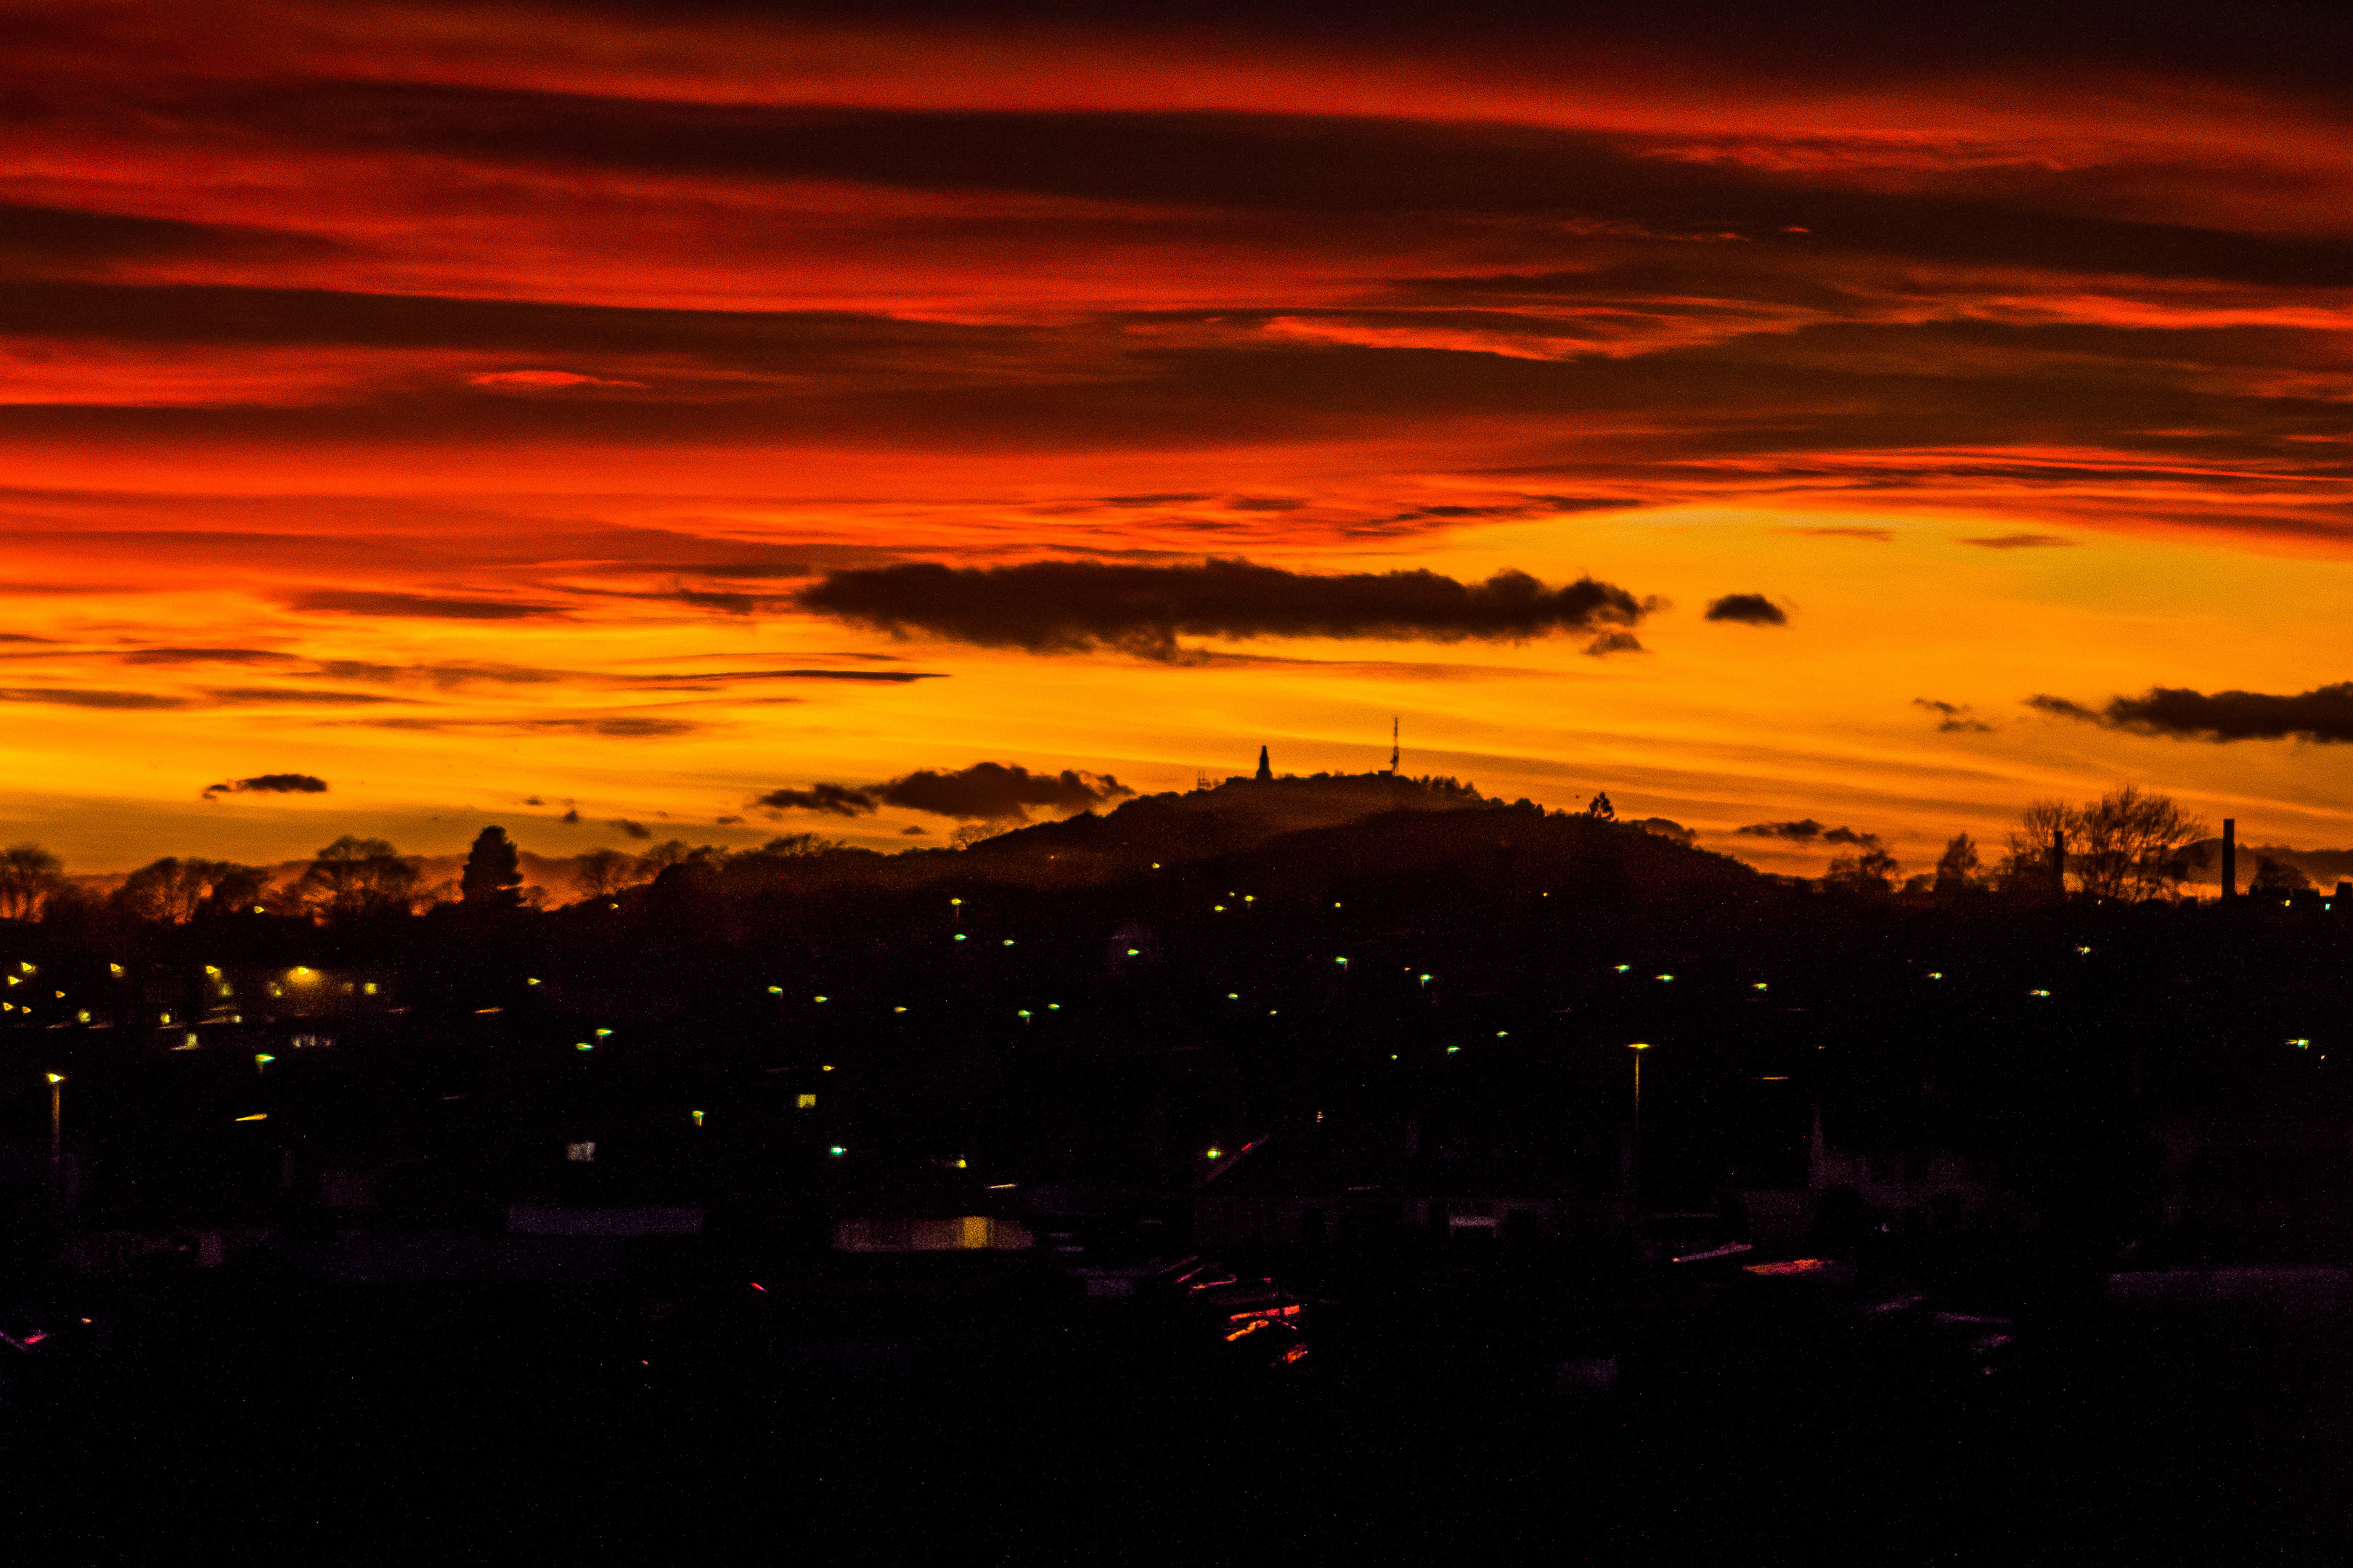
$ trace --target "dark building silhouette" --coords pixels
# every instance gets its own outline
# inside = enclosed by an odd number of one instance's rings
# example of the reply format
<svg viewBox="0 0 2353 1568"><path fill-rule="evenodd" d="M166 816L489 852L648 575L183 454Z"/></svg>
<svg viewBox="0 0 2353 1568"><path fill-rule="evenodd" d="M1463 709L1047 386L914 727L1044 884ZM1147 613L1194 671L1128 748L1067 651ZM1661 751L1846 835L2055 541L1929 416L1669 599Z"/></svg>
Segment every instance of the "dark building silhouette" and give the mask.
<svg viewBox="0 0 2353 1568"><path fill-rule="evenodd" d="M2236 895L2235 859L2235 819L2225 818L2222 825L2221 862L2221 897L2227 899Z"/></svg>
<svg viewBox="0 0 2353 1568"><path fill-rule="evenodd" d="M1273 778L1267 747L1262 743L1255 777L1259 781L1270 781Z"/></svg>

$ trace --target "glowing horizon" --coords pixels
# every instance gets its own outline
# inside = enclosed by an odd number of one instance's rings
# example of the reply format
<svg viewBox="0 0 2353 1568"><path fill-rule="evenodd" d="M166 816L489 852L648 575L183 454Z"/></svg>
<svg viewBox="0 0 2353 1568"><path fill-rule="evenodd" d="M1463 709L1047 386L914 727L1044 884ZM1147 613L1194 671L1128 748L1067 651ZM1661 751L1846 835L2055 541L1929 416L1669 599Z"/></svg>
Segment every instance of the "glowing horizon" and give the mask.
<svg viewBox="0 0 2353 1568"><path fill-rule="evenodd" d="M1721 6L1714 27L1322 16L959 19L913 5L849 21L613 3L565 7L269 5L238 29L194 6L35 7L7 65L13 159L0 177L0 842L41 841L77 872L116 872L170 853L274 863L353 831L445 856L492 821L543 856L632 843L616 821L712 844L815 830L879 847L944 842L958 818L890 805L859 816L753 805L761 795L996 762L1162 791L1250 770L1262 742L1284 773L1376 769L1401 717L1406 768L1572 809L1596 791L1771 870L1819 873L1828 850L1736 831L1804 817L1877 835L1915 872L1958 830L1993 845L2028 799L2156 787L2252 843L2353 846L2323 700L2245 740L2096 715L2155 688L2297 699L2348 679L2324 653L2348 617L2353 146L2327 51L2287 48L2253 16L2227 47L2056 30L2009 51L1955 22L1859 27L1830 66L1780 17ZM1589 576L1652 606L1621 628L1641 648L1592 654L1593 631L1302 622L1265 606L1167 641L1028 647L809 612L799 596L837 572L1073 561L1176 569L1219 558L1318 579L1422 570L1472 584L1516 570L1555 590ZM323 794L202 793L280 772L323 780ZM1783 617L1707 618L1725 595L1757 595Z"/></svg>

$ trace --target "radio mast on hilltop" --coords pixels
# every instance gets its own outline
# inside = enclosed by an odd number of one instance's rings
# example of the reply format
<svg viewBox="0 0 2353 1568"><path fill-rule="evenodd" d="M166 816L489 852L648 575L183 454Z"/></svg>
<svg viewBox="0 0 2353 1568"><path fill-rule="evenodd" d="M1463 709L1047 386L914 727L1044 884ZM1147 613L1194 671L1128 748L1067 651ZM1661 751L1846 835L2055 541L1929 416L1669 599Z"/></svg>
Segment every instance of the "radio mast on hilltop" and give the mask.
<svg viewBox="0 0 2353 1568"><path fill-rule="evenodd" d="M1398 719L1393 715L1392 727L1392 752L1387 772L1393 775L1398 772L1399 763L1398 737Z"/></svg>

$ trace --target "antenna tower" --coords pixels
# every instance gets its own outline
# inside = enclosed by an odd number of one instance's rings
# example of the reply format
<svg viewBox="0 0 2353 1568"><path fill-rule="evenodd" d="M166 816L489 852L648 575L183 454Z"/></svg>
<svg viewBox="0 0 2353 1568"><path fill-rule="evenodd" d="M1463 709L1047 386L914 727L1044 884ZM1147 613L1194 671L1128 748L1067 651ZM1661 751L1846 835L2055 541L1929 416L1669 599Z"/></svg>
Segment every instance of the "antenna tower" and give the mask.
<svg viewBox="0 0 2353 1568"><path fill-rule="evenodd" d="M1392 727L1392 752L1388 771L1392 774L1397 773L1399 763L1398 737L1398 719L1393 715Z"/></svg>

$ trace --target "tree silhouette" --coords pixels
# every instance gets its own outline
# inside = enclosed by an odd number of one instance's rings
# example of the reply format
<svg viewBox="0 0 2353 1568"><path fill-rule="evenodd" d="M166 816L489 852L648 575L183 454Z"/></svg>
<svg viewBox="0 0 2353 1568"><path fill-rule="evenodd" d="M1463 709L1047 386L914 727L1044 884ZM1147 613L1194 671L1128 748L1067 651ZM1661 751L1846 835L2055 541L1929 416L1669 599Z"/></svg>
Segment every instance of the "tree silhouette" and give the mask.
<svg viewBox="0 0 2353 1568"><path fill-rule="evenodd" d="M515 909L522 903L519 852L501 826L492 826L484 827L472 844L460 880L461 902L470 909Z"/></svg>
<svg viewBox="0 0 2353 1568"><path fill-rule="evenodd" d="M2083 890L2102 898L2142 900L2168 895L2189 877L2186 847L2208 832L2205 822L2184 812L2170 797L2126 786L2082 809L2075 819L2082 847L2073 858Z"/></svg>
<svg viewBox="0 0 2353 1568"><path fill-rule="evenodd" d="M2195 868L2189 847L2208 831L2206 822L2185 812L2170 797L2128 785L2084 806L2052 800L2033 802L2021 816L2020 829L2008 836L2010 853L2003 868L2003 883L2010 888L2050 887L2057 870L2052 862L2053 840L2066 846L2065 870L2081 891L2098 899L2137 900L2167 896L2176 890Z"/></svg>
<svg viewBox="0 0 2353 1568"><path fill-rule="evenodd" d="M715 852L707 847L700 851L690 848L682 840L673 839L654 846L637 858L638 867L637 881L650 881L670 867L696 858L710 858Z"/></svg>
<svg viewBox="0 0 2353 1568"><path fill-rule="evenodd" d="M604 847L575 858L575 879L585 899L602 899L649 879L652 873L641 870L639 858Z"/></svg>
<svg viewBox="0 0 2353 1568"><path fill-rule="evenodd" d="M2048 896L2063 894L2063 877L2053 862L2053 843L2064 844L2073 839L2077 812L2062 800L2036 800L2021 813L2020 826L2006 836L2007 853L1997 874L1998 884L2008 892Z"/></svg>
<svg viewBox="0 0 2353 1568"><path fill-rule="evenodd" d="M214 864L215 875L209 892L197 912L199 916L224 916L260 911L272 877L269 868L223 862Z"/></svg>
<svg viewBox="0 0 2353 1568"><path fill-rule="evenodd" d="M1885 894L1893 891L1893 879L1900 870L1900 864L1883 849L1871 847L1855 855L1840 856L1832 859L1822 879L1825 888L1853 893Z"/></svg>
<svg viewBox="0 0 2353 1568"><path fill-rule="evenodd" d="M401 857L388 841L346 835L322 849L292 889L301 903L332 920L411 911L420 871L419 863Z"/></svg>
<svg viewBox="0 0 2353 1568"><path fill-rule="evenodd" d="M166 857L131 873L109 900L116 910L135 919L166 924L185 924L202 912L230 912L255 905L268 881L267 870L195 858Z"/></svg>
<svg viewBox="0 0 2353 1568"><path fill-rule="evenodd" d="M2263 894L2281 896L2309 890L2313 886L2307 875L2297 866L2267 857L2261 857L2255 875L2250 882L2247 889L2250 895Z"/></svg>
<svg viewBox="0 0 2353 1568"><path fill-rule="evenodd" d="M1932 888L1935 892L1948 895L1976 890L1983 887L1980 855L1975 843L1966 832L1949 840L1936 868Z"/></svg>
<svg viewBox="0 0 2353 1568"><path fill-rule="evenodd" d="M29 920L37 917L52 896L63 884L61 861L35 843L23 843L0 851L0 918Z"/></svg>

